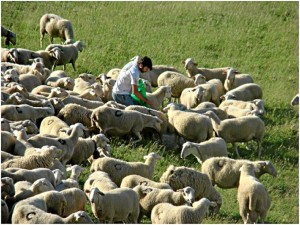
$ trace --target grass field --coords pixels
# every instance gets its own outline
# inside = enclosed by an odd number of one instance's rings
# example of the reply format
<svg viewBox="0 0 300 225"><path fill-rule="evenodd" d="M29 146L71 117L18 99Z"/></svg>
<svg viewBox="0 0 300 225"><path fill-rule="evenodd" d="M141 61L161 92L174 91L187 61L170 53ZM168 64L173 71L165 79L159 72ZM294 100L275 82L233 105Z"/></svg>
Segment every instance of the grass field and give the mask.
<svg viewBox="0 0 300 225"><path fill-rule="evenodd" d="M281 224L299 224L299 138L298 107L292 108L289 104L291 99L299 90L299 2L293 2L146 2L11 2L1 1L1 24L17 34L17 47L39 51L39 18L46 13L54 13L68 19L72 22L76 38L85 41L86 49L80 54L76 63L78 71L74 72L70 64L67 68L66 73L75 78L81 73L88 72L96 75L107 72L112 68L120 68L135 55L149 55L155 64L172 65L185 74L182 61L189 57L193 57L200 67L219 67L232 66L242 72L251 74L255 82L262 86L267 113L263 119L266 125L266 132L263 143L262 160L272 160L278 172L276 179L266 175L261 177L261 181L268 190L272 200L266 223ZM178 166L182 165L202 169L193 156L185 160L180 159L180 149L170 151L148 139L134 149L122 144L120 140L112 139L113 156L130 161L142 161L142 156L151 151L159 152L163 157L156 165L155 180L158 180L163 171L171 164ZM236 189L223 190L218 188L224 201L219 214L212 218L205 219L203 223L242 223L238 210ZM240 153L242 158L255 160L258 153L246 150L241 144ZM88 166L80 181L83 185L89 171ZM47 34L43 48L49 44ZM145 218L142 223L150 223L150 220ZM56 44L60 42L59 38L55 40ZM232 146L228 145L230 152ZM88 205L88 211L92 214Z"/></svg>

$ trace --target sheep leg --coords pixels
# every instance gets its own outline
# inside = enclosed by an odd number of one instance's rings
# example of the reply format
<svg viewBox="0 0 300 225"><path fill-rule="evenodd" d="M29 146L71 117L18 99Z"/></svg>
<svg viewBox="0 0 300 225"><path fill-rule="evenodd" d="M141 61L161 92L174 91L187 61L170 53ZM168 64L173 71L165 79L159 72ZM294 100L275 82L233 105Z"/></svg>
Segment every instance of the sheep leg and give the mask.
<svg viewBox="0 0 300 225"><path fill-rule="evenodd" d="M259 159L261 156L261 150L262 152L261 142L259 141L257 141L257 145L258 157Z"/></svg>
<svg viewBox="0 0 300 225"><path fill-rule="evenodd" d="M50 44L53 44L53 38L49 33L49 38Z"/></svg>
<svg viewBox="0 0 300 225"><path fill-rule="evenodd" d="M66 64L63 65L63 69L65 72L66 68Z"/></svg>
<svg viewBox="0 0 300 225"><path fill-rule="evenodd" d="M133 131L133 132L138 138L138 140L132 141L132 144L136 144L136 143L141 141L142 139L142 137L139 131Z"/></svg>
<svg viewBox="0 0 300 225"><path fill-rule="evenodd" d="M72 62L72 64L74 71L76 71L75 62Z"/></svg>
<svg viewBox="0 0 300 225"><path fill-rule="evenodd" d="M237 157L241 158L240 157L238 150L238 149L235 143L232 143L232 146L236 153Z"/></svg>
<svg viewBox="0 0 300 225"><path fill-rule="evenodd" d="M40 46L42 49L43 41L45 33L41 33L40 42Z"/></svg>

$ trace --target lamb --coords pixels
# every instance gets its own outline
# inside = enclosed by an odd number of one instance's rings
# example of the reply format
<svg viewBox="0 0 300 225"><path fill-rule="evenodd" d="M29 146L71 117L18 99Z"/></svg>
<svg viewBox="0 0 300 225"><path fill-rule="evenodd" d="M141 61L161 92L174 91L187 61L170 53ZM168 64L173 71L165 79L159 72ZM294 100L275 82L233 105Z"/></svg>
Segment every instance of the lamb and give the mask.
<svg viewBox="0 0 300 225"><path fill-rule="evenodd" d="M145 214L148 218L150 218L152 209L156 205L160 203L169 203L177 206L186 204L188 205L192 205L195 200L195 193L194 189L190 187L186 187L182 189L175 191L168 189L159 189L141 185L137 185L134 189L137 193L141 194L142 192L142 197L140 197L140 214L139 218L141 219Z"/></svg>
<svg viewBox="0 0 300 225"><path fill-rule="evenodd" d="M263 184L259 182L259 181L255 176L255 169L253 165L246 163L240 169L240 174L239 185L238 189L237 198L239 205L239 211L244 223L257 223L259 216L262 223L264 223L267 213L270 207L271 201L267 191Z"/></svg>
<svg viewBox="0 0 300 225"><path fill-rule="evenodd" d="M211 182L209 178L206 174L198 172L195 169L182 166L181 167L177 167L170 165L160 178L160 182L168 183L174 190L180 189L188 186L192 187L195 191L195 199L198 200L205 197L206 198L217 203L217 206L213 209L213 213L217 213L222 205L222 198L219 192L213 187Z"/></svg>
<svg viewBox="0 0 300 225"><path fill-rule="evenodd" d="M169 86L160 86L157 90L152 93L150 93L146 92L147 99L152 102L152 108L157 110L159 107L163 102L165 98L170 99L171 97L171 87Z"/></svg>
<svg viewBox="0 0 300 225"><path fill-rule="evenodd" d="M188 109L194 108L195 107L204 100L202 100L204 93L204 91L202 87L198 86L195 87L189 88L185 88L182 92L180 96L180 103L184 105Z"/></svg>
<svg viewBox="0 0 300 225"><path fill-rule="evenodd" d="M11 44L16 45L16 34L8 29L2 26L1 27L1 37L5 37L5 45L7 45L8 46L11 42Z"/></svg>
<svg viewBox="0 0 300 225"><path fill-rule="evenodd" d="M76 68L75 63L78 57L79 52L82 52L84 47L84 43L81 41L76 41L75 43L71 44L62 45L54 44L49 45L45 50L47 51L51 51L52 48L58 47L60 48L62 52L59 59L56 61L54 63L52 70L54 70L57 65L63 65L63 70L66 70L66 65L67 63L71 63L73 67L74 71L76 71Z"/></svg>
<svg viewBox="0 0 300 225"><path fill-rule="evenodd" d="M79 188L79 184L78 181L70 178L63 180L63 176L66 175L66 174L59 169L55 169L51 171L53 172L55 179L55 188L57 191L61 191L67 189L72 188L74 187Z"/></svg>
<svg viewBox="0 0 300 225"><path fill-rule="evenodd" d="M42 49L42 44L45 33L49 33L49 38L51 45L53 42L53 37L60 37L63 42L65 42L65 44L72 43L74 42L74 37L73 28L71 22L57 15L53 14L45 14L41 17L40 22L40 46Z"/></svg>
<svg viewBox="0 0 300 225"><path fill-rule="evenodd" d="M18 82L21 84L30 92L33 91L31 90L37 86L42 85L42 78L41 74L36 75L32 74L21 74L19 77L20 81Z"/></svg>
<svg viewBox="0 0 300 225"><path fill-rule="evenodd" d="M59 47L55 47L48 51L42 50L36 51L37 54L39 54L39 58L41 58L44 65L47 69L52 70L53 66L61 57L63 53L61 49Z"/></svg>
<svg viewBox="0 0 300 225"><path fill-rule="evenodd" d="M229 68L227 71L227 74L226 79L224 83L224 87L226 91L228 91L240 86L247 83L254 83L253 78L248 74L237 74L236 76L236 72L233 68Z"/></svg>
<svg viewBox="0 0 300 225"><path fill-rule="evenodd" d="M38 168L36 169L31 170L23 169L19 169L13 172L11 172L1 169L1 177L9 177L13 179L15 181L13 182L24 181L28 181L32 183L41 178L45 178L50 181L50 182L54 187L55 183L55 179L53 174L51 170L47 168Z"/></svg>
<svg viewBox="0 0 300 225"><path fill-rule="evenodd" d="M202 143L185 142L182 147L181 154L181 158L185 158L189 155L192 154L196 157L197 161L201 164L206 160L212 157L224 156L227 157L228 155L226 143L222 138L217 137L213 137L207 141L201 142Z"/></svg>
<svg viewBox="0 0 300 225"><path fill-rule="evenodd" d="M246 109L241 109L237 107L233 106L224 106L226 107L222 107L222 111L223 109L227 114L229 119L230 118L237 118L245 116L253 115L254 116L261 116L260 111L256 110L257 109L252 110Z"/></svg>
<svg viewBox="0 0 300 225"><path fill-rule="evenodd" d="M11 197L15 195L15 193L14 180L10 177L3 177L1 173L1 199L5 199L7 196Z"/></svg>
<svg viewBox="0 0 300 225"><path fill-rule="evenodd" d="M73 91L79 93L79 94L81 93L92 84L94 84L96 81L96 77L94 75L87 73L83 73L78 75L78 76L79 77L74 80L75 84Z"/></svg>
<svg viewBox="0 0 300 225"><path fill-rule="evenodd" d="M186 60L182 62L184 65L184 69L185 67L188 76L191 77L195 76L197 74L201 74L205 76L207 81L211 80L212 79L217 79L221 80L223 84L224 84L226 77L228 68L230 68L231 67L217 68L210 69L208 68L197 68L197 65L192 58L187 58Z"/></svg>
<svg viewBox="0 0 300 225"><path fill-rule="evenodd" d="M134 110L140 112L144 114L148 114L154 116L156 116L164 122L161 125L161 129L160 133L163 134L170 133L174 133L174 127L171 125L170 124L166 115L162 112L154 109L150 109L146 107L138 105L130 105L125 108L125 110Z"/></svg>
<svg viewBox="0 0 300 225"><path fill-rule="evenodd" d="M3 163L1 163L1 168L3 169L16 167L15 168L29 169L42 168L48 168L52 166L53 164L54 159L60 157L61 155L61 150L56 148L55 146L46 146L48 145L41 147L41 153L39 154L34 155L30 155L22 157L9 160Z"/></svg>
<svg viewBox="0 0 300 225"><path fill-rule="evenodd" d="M79 182L79 177L82 171L83 172L84 170L85 169L78 165L73 165L69 167L67 167L67 171L71 171L70 179L72 179L78 182Z"/></svg>
<svg viewBox="0 0 300 225"><path fill-rule="evenodd" d="M103 192L107 192L114 189L118 188L118 186L113 182L108 174L108 173L101 171L96 171L92 173L91 173L88 178L85 182L83 188L84 191L87 197L89 198L90 194L92 188L96 187Z"/></svg>
<svg viewBox="0 0 300 225"><path fill-rule="evenodd" d="M230 99L246 101L250 101L256 99L261 99L263 95L263 94L262 90L260 86L254 83L248 83L240 86L227 92L225 95L221 96L222 99L226 100Z"/></svg>
<svg viewBox="0 0 300 225"><path fill-rule="evenodd" d="M165 183L156 182L150 179L140 176L141 175L131 174L133 175L129 175L123 178L122 181L120 185L120 187L124 187L133 188L138 185L142 185L151 187L161 189L172 189L169 184Z"/></svg>
<svg viewBox="0 0 300 225"><path fill-rule="evenodd" d="M291 104L290 102L291 106L294 106L299 105L299 94L298 94L296 95L295 95L291 101Z"/></svg>
<svg viewBox="0 0 300 225"><path fill-rule="evenodd" d="M28 142L34 146L35 147L41 147L45 145L53 145L62 150L63 150L62 158L60 160L64 166L70 160L73 154L74 150L74 148L78 140L78 138L84 134L83 132L86 128L80 123L76 123L73 128L72 128L67 132L68 136L66 137L60 137L41 135L39 134L28 139Z"/></svg>
<svg viewBox="0 0 300 225"><path fill-rule="evenodd" d="M220 95L218 90L217 85L214 84L210 82L206 82L208 83L197 85L200 86L202 88L203 92L203 96L201 100L201 102L208 101L212 102L217 106L219 106L220 102Z"/></svg>
<svg viewBox="0 0 300 225"><path fill-rule="evenodd" d="M66 78L61 78L55 81L48 81L46 84L53 87L58 87L68 90L73 90L75 84L74 83L74 79L70 77L64 77Z"/></svg>
<svg viewBox="0 0 300 225"><path fill-rule="evenodd" d="M129 188L117 188L105 193L101 192L96 186L96 188L92 188L90 196L90 200L92 207L93 213L98 220L103 221L108 221L108 223L112 223L116 221L123 221L126 223L136 223L139 215L139 198L136 192Z"/></svg>
<svg viewBox="0 0 300 225"><path fill-rule="evenodd" d="M59 112L65 105L61 99L57 97L51 97L53 98L49 98L49 100L53 106L55 111L55 114L53 114L57 116Z"/></svg>
<svg viewBox="0 0 300 225"><path fill-rule="evenodd" d="M203 220L207 215L210 207L216 207L216 203L210 201L206 198L202 198L202 199L194 203L192 207L188 206L175 206L171 204L167 203L161 203L155 206L152 211L151 216L151 222L154 224L195 224L202 223Z"/></svg>
<svg viewBox="0 0 300 225"><path fill-rule="evenodd" d="M30 206L24 205L26 206L20 206L18 211L16 212L14 211L12 215L12 219L13 223L25 224L29 223L38 224L78 224L93 223L92 219L90 217L86 212L82 211L80 211L73 213L69 216L65 218L63 218L55 214L49 213L46 212L36 207L29 205Z"/></svg>
<svg viewBox="0 0 300 225"><path fill-rule="evenodd" d="M9 120L15 121L26 120L30 120L35 123L37 119L43 118L52 115L54 115L54 109L52 105L53 104L49 104L49 106L51 105L52 107L34 107L26 104L23 104L19 105L1 105L1 117L3 117Z"/></svg>
<svg viewBox="0 0 300 225"><path fill-rule="evenodd" d="M138 140L132 141L133 144L138 142L142 140L142 137L140 133L145 127L149 127L154 129L160 133L162 121L157 117L152 116L148 115L135 111L129 111L121 110L109 107L104 105L94 109L91 115L91 123L92 127L97 127L100 131L100 133L108 134L113 135L123 135L128 134L132 132L134 135L138 137Z"/></svg>
<svg viewBox="0 0 300 225"><path fill-rule="evenodd" d="M197 142L201 142L207 140L212 137L213 133L213 129L212 124L208 117L197 113L180 111L176 109L176 107L174 103L170 103L162 111L167 112L169 123L174 126L179 135L190 141Z"/></svg>
<svg viewBox="0 0 300 225"><path fill-rule="evenodd" d="M2 224L7 223L8 223L9 215L9 209L5 201L1 199L1 222Z"/></svg>
<svg viewBox="0 0 300 225"><path fill-rule="evenodd" d="M246 109L250 111L258 111L259 115L263 115L265 114L265 110L264 106L265 104L263 100L261 99L255 99L250 101L236 100L230 99L222 102L219 106L220 109L222 109L228 106L232 106L237 107L241 109Z"/></svg>
<svg viewBox="0 0 300 225"><path fill-rule="evenodd" d="M82 139L84 138L79 138L75 146L73 154L69 162L69 163L73 165L76 164L80 164L84 162L89 159L89 157L93 156L93 159L99 158L99 153L98 149L99 147L105 149L103 150L108 150L108 145L109 139L103 134L98 134L94 135L90 138Z"/></svg>
<svg viewBox="0 0 300 225"><path fill-rule="evenodd" d="M73 188L71 188L60 191L61 194L63 194L67 202L67 204L63 212L62 217L66 217L78 211L85 211L85 206L87 202L86 196L84 192L80 189L75 187Z"/></svg>
<svg viewBox="0 0 300 225"><path fill-rule="evenodd" d="M259 117L255 116L243 116L245 117L227 119L222 121L211 111L204 113L211 118L213 128L216 133L218 137L222 137L227 143L231 143L238 157L240 157L236 144L236 142L247 142L252 140L256 141L257 145L258 157L260 158L262 149L261 144L262 143L265 130L265 125L263 121Z"/></svg>
<svg viewBox="0 0 300 225"><path fill-rule="evenodd" d="M136 174L144 177L149 179L153 179L154 171L154 167L157 159L161 159L159 155L153 152L152 152L145 156L144 157L145 161L144 163L140 162L128 162L118 159L107 157L100 158L95 160L92 164L90 168L90 172L99 171L103 171L108 173L112 180L114 182L115 182L119 187L121 183L123 178L127 176L132 174Z"/></svg>
<svg viewBox="0 0 300 225"><path fill-rule="evenodd" d="M116 81L117 80L111 79L107 79L102 83L103 91L103 96L102 98L103 102L107 102L113 100L112 95L112 90L114 85Z"/></svg>
<svg viewBox="0 0 300 225"><path fill-rule="evenodd" d="M277 176L277 172L273 164L269 161L253 161L238 159L237 160L224 157L215 157L207 160L203 163L201 168L201 172L207 174L209 178L212 182L212 184L224 189L230 188L234 188L238 187L239 183L240 172L239 170L243 164L248 163L252 163L255 168L255 177L260 178L263 174L267 173L275 177Z"/></svg>

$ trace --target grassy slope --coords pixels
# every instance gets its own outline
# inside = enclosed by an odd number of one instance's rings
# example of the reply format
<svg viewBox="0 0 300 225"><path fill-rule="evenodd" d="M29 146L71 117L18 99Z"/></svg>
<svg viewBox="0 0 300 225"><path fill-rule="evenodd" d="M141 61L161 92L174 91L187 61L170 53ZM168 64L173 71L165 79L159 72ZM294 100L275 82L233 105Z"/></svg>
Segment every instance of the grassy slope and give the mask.
<svg viewBox="0 0 300 225"><path fill-rule="evenodd" d="M88 72L97 75L115 67L121 67L134 55L149 55L153 60L155 64L165 64L175 66L184 73L181 61L189 57L193 57L200 67L214 67L233 66L242 72L251 74L256 82L262 86L266 104L267 114L264 118L266 125L266 132L263 144L263 159L274 162L278 171L278 177L274 179L266 175L261 179L267 188L272 198L272 205L267 218L268 223L299 223L298 192L299 188L298 167L298 135L298 109L293 109L289 106L289 102L299 89L298 77L299 29L299 21L298 2L5 2L1 1L1 24L16 32L18 36L18 42L17 46L34 50L39 50L39 18L45 13L55 13L72 21L76 39L82 39L86 44L86 50L80 54L77 64L78 71L74 72L69 64L66 72L71 76L76 78L79 73ZM126 146L120 146L120 142L113 140L114 156L127 160L134 161L142 160L142 156L150 151L160 151L164 158L157 164L155 176L156 181L169 164L190 166L201 170L200 165L192 157L185 160L180 159L178 149L172 152L164 150L161 146L145 142L137 149L132 149ZM225 190L217 189L221 192L224 202L220 214L215 217L205 220L206 223L241 223L236 198L236 190ZM256 159L257 152L247 151L242 145L240 153L243 158ZM43 47L49 43L47 35Z"/></svg>

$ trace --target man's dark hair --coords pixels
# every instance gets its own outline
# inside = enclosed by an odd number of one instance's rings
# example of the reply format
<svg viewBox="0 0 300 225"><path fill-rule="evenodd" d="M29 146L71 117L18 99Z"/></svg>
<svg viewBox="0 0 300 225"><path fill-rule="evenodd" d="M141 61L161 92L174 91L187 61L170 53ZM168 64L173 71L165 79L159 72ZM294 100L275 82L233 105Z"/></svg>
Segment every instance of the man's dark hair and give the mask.
<svg viewBox="0 0 300 225"><path fill-rule="evenodd" d="M150 58L146 56L145 56L141 58L141 63L144 67L147 66L151 71L152 69L152 62Z"/></svg>

